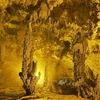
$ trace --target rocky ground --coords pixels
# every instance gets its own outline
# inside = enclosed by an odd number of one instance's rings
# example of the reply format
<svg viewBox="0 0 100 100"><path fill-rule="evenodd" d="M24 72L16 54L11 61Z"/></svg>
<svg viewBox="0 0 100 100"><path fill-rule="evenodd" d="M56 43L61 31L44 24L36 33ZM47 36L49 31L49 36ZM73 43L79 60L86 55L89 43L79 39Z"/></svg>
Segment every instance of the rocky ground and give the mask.
<svg viewBox="0 0 100 100"><path fill-rule="evenodd" d="M23 96L25 93L23 89L19 87L9 87L11 88L0 87L0 100L86 100L88 99L83 99L83 98L75 96L76 95L63 95L55 93L45 92L41 93L43 92L39 93L39 92L34 95L27 96Z"/></svg>
<svg viewBox="0 0 100 100"><path fill-rule="evenodd" d="M1 87L0 85L0 100L15 100L23 95L24 93L23 89L19 87L8 87L10 88L6 87Z"/></svg>

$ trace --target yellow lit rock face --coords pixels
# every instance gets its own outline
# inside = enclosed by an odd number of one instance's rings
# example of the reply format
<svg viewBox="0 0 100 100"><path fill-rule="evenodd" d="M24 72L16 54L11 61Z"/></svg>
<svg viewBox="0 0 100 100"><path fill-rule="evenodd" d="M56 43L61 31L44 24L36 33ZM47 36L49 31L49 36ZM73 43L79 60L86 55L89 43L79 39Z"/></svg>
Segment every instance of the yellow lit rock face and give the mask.
<svg viewBox="0 0 100 100"><path fill-rule="evenodd" d="M0 0L0 9L5 9L8 5L9 0Z"/></svg>
<svg viewBox="0 0 100 100"><path fill-rule="evenodd" d="M72 51L74 50L73 45L76 42L77 38L77 33L80 32L83 34L87 34L88 36L88 50L86 55L86 59L85 64L87 69L88 66L93 72L95 76L100 73L100 33L98 30L100 27L100 22L97 19L99 19L100 19L100 12L96 15L90 16L91 13L93 13L91 9L88 8L91 7L90 2L92 0L37 0L24 0L20 1L20 0L13 2L12 1L8 2L8 0L0 0L0 83L9 86L9 83L12 87L14 85L18 86L22 86L22 83L18 75L19 72L21 71L22 65L23 47L24 35L26 31L27 27L27 23L29 22L29 17L31 13L32 15L32 26L33 30L32 31L33 39L34 55L33 60L37 61L37 65L36 76L39 71L41 75L40 79L37 84L42 85L46 82L51 83L55 80L61 77L68 76L72 78L73 78L73 65L74 67ZM70 45L69 49L67 49L64 45L64 41L69 41ZM63 50L65 50L62 59L60 59ZM18 6L18 4L22 4L22 6ZM97 5L97 9L100 9L98 6ZM97 18L93 18L97 15ZM93 8L94 10L93 11L95 12L95 8ZM47 70L47 73L44 71ZM48 79L45 78L48 77Z"/></svg>
<svg viewBox="0 0 100 100"><path fill-rule="evenodd" d="M100 40L91 40L87 43L89 44L88 48L89 46L89 55L87 57L86 62L86 66L90 67L92 69L95 76L98 74L100 74L100 51L99 53L100 49L100 42L99 44Z"/></svg>

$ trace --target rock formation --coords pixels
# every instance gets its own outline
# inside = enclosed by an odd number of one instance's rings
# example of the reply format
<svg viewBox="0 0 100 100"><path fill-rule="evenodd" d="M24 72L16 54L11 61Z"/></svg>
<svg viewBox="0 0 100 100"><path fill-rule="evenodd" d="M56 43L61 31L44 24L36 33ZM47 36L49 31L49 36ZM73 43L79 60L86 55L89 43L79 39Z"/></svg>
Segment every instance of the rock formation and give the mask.
<svg viewBox="0 0 100 100"><path fill-rule="evenodd" d="M75 84L80 83L80 78L81 76L84 80L82 81L87 82L88 86L83 87L85 88L80 88L81 91L85 91L85 93L89 92L89 90L94 91L92 92L99 91L97 89L99 82L98 83L100 71L100 43L99 45L100 39L100 21L99 23L100 15L100 1L98 0L33 0L35 1L29 0L1 0L0 3L0 67L0 75L1 83L6 80L7 80L6 85L11 83L6 79L11 79L16 83L18 79L18 72L20 72L21 66L21 60L22 62L22 72L19 74L24 84L24 89L28 88L28 82L24 82L26 81L30 81L34 83L32 79L34 75L33 66L35 66L35 62L39 63L37 59L43 58L48 67L46 70L48 69L52 71L56 72L57 68L61 69L62 68L64 69L68 68L68 73L64 72L63 76L61 72L60 71L62 77L69 75L71 78L73 81L75 78ZM56 78L58 81L59 77L53 77L56 76L60 76L60 75L55 75L56 73L51 74L47 74L54 78L52 78L52 83ZM8 73L12 72L14 72L10 69L13 69L16 73L15 78ZM62 62L67 66L61 67L64 65L61 63L61 64L58 62ZM55 66L57 67L51 68L50 63L51 61L52 67ZM94 83L89 87L88 83ZM16 66L15 65L18 60L18 62ZM68 64L64 63L68 61ZM94 97L95 92L92 96ZM31 17L31 22L30 19L30 15ZM42 75L41 71L39 70L41 74ZM6 77L10 75L10 76L11 77ZM9 68L11 71L9 72ZM72 72L71 77L70 75ZM34 50L34 55L33 53ZM7 70L6 72L4 71ZM77 80L78 77L78 82Z"/></svg>

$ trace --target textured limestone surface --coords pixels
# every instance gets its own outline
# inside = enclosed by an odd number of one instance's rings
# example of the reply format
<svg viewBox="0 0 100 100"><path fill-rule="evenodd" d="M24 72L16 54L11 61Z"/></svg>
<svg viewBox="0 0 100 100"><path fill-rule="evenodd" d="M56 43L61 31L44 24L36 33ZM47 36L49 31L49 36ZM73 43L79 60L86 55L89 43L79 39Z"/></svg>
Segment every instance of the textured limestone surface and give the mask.
<svg viewBox="0 0 100 100"><path fill-rule="evenodd" d="M29 19L30 15L32 18L32 34L33 38L32 41L32 45L34 48L34 54L33 58L36 63L37 61L37 72L40 71L41 73L41 77L39 82L37 83L40 85L47 82L49 86L52 82L60 78L61 77L67 76L73 79L73 65L74 67L73 58L73 50L74 50L80 47L81 49L81 45L77 45L74 49L74 44L75 44L78 38L78 33L81 33L81 37L85 37L84 43L85 47L84 46L85 52L85 72L88 79L91 79L99 74L100 74L100 0L0 0L0 83L1 87L2 85L6 87L18 86L22 87L22 82L18 74L21 70L22 66L23 50L23 44L25 36L26 31L28 27ZM91 75L90 69L91 70L93 71L93 77ZM48 77L48 79L45 78Z"/></svg>

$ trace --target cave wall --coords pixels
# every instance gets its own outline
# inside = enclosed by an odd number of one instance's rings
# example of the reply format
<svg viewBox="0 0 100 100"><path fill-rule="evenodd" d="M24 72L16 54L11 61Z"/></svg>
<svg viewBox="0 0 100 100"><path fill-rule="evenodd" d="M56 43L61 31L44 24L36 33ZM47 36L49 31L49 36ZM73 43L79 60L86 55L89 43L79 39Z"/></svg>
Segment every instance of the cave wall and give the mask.
<svg viewBox="0 0 100 100"><path fill-rule="evenodd" d="M0 43L0 48L1 46L0 51L0 71L1 69L0 76L0 83L8 86L12 85L13 87L13 85L17 86L18 84L18 87L21 83L20 79L18 75L18 74L21 69L22 58L22 54L21 54L22 52L19 46L16 42L15 36L13 36L8 34L4 37L3 37L1 42Z"/></svg>
<svg viewBox="0 0 100 100"><path fill-rule="evenodd" d="M99 45L100 39L100 33L98 29L100 26L99 21L93 16L97 16L95 13L96 6L92 7L90 2L93 0L60 0L62 1L58 0L60 2L55 2L48 0L48 2L40 2L41 6L39 8L39 4L36 6L38 0L37 1L33 3L35 7L34 9L33 16L34 20L33 27L33 43L35 50L34 56L38 56L37 55L38 50L43 51L38 53L38 55L42 55L44 65L42 66L44 70L45 68L45 63L47 64L49 72L48 72L50 77L51 75L52 80L54 80L61 76L68 75L70 76L70 73L69 68L70 68L72 73L73 68L72 55L71 53L68 52L72 51L71 49L64 49L64 45L63 41L68 41L71 43L78 36L74 35L79 31L89 35L88 40L87 38L88 44L88 51L86 55L86 61L85 63L86 67L90 67L93 71L95 75L95 76L100 73L100 43ZM22 7L21 9L23 10L16 10L18 9L15 5L19 3L19 2L14 3L15 2L9 1L11 2L8 6L8 0L7 1L4 6L2 5L5 1L6 0L1 0L0 3L0 12L2 25L0 25L0 82L1 84L5 83L4 84L9 86L9 84L14 85L21 86L21 82L19 77L18 74L20 72L22 65L23 44L24 39L24 35L26 31L25 29L27 24L28 16L27 17L28 14L25 8L25 12ZM62 60L61 61L57 59L59 59L63 49L63 51L64 51ZM92 10L94 10L94 12L92 16L90 16L90 14ZM49 12L48 13L44 12L44 8L44 7L48 8L45 11ZM31 6L29 6L29 11L33 10L32 9ZM30 3L28 2L26 6L30 5L31 2ZM18 14L20 14L21 20L17 14ZM38 63L39 67L41 67L39 61ZM92 26L90 25L89 27L89 21ZM39 57L36 58L37 62ZM14 13L16 12L14 11L18 11L18 13ZM71 57L68 56L68 53L70 53L69 54ZM91 11L90 7L93 8ZM98 19L99 19L99 15L98 14ZM43 15L41 14L43 11ZM38 8L38 10L35 9ZM13 3L15 4L14 6Z"/></svg>

